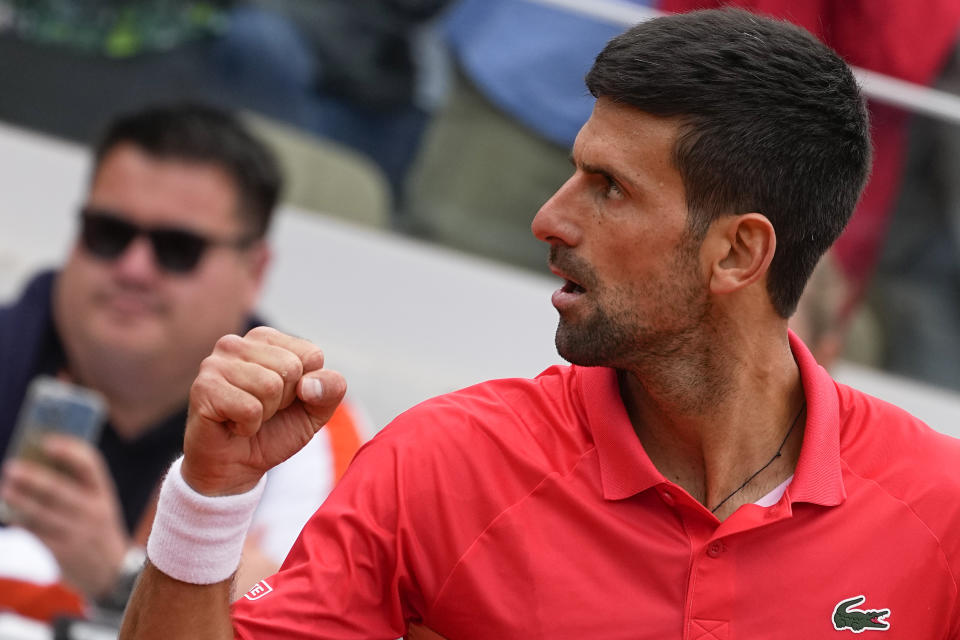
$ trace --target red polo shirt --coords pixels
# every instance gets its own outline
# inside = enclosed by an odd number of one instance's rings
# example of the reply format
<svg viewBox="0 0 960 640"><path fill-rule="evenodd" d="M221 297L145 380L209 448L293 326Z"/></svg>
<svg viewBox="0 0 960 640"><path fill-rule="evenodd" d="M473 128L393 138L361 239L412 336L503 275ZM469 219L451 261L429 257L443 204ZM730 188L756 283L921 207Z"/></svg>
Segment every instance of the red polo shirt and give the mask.
<svg viewBox="0 0 960 640"><path fill-rule="evenodd" d="M401 415L362 450L334 492L308 524L281 570L233 605L238 638L397 638L419 623L450 639L682 639L697 640L840 638L869 629L912 640L960 638L957 579L960 560L960 442L937 433L899 409L834 382L795 337L790 337L808 401L806 432L793 482L774 507L746 505L722 522L656 470L637 440L619 396L615 371L606 368L552 367L535 379L493 381L430 400Z"/></svg>

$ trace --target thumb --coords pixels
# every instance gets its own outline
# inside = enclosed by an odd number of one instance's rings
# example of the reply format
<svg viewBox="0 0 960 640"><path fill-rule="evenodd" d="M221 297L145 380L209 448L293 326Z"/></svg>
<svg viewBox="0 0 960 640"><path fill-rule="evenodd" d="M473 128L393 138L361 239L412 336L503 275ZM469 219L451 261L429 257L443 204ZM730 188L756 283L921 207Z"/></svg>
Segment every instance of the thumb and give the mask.
<svg viewBox="0 0 960 640"><path fill-rule="evenodd" d="M303 376L297 385L297 394L307 412L316 423L318 428L327 422L333 414L346 392L346 382L342 375L336 371L325 369L320 369Z"/></svg>

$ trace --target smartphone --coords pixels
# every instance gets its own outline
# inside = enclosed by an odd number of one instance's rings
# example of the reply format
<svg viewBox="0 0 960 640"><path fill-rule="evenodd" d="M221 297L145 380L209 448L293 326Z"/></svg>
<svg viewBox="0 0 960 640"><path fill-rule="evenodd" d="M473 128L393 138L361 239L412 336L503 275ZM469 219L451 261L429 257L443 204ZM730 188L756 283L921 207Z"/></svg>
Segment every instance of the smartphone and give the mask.
<svg viewBox="0 0 960 640"><path fill-rule="evenodd" d="M61 471L67 472L44 454L42 445L44 437L51 433L64 433L91 442L96 442L99 437L106 414L106 402L100 394L89 389L61 381L53 377L44 375L32 379L25 396L4 460L15 458L25 459L45 464ZM11 521L11 509L0 500L0 521Z"/></svg>

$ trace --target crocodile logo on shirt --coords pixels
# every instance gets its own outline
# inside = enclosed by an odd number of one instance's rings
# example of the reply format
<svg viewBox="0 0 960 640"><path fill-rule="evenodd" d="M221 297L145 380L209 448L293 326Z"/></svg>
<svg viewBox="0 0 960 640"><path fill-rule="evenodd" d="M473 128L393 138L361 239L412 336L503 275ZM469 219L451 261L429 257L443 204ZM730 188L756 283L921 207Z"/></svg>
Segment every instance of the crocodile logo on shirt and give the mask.
<svg viewBox="0 0 960 640"><path fill-rule="evenodd" d="M885 620L891 613L889 609L875 610L865 610L852 608L863 603L867 599L863 594L839 602L835 607L832 620L835 630L851 630L855 633L860 633L866 630L875 630L884 631L890 629L890 624Z"/></svg>

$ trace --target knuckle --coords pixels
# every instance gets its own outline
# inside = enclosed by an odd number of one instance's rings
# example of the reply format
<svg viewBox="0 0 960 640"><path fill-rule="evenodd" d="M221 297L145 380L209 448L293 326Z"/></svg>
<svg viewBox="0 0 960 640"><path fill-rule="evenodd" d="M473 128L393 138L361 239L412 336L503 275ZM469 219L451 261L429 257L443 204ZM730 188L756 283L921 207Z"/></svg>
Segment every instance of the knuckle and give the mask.
<svg viewBox="0 0 960 640"><path fill-rule="evenodd" d="M215 394L215 391L218 387L217 381L219 380L219 376L214 372L201 370L197 377L192 384L189 393L189 399L190 403L196 403L204 400Z"/></svg>
<svg viewBox="0 0 960 640"><path fill-rule="evenodd" d="M196 380L199 380L207 375L209 375L210 371L217 368L220 359L216 354L212 354L205 357L201 362Z"/></svg>
<svg viewBox="0 0 960 640"><path fill-rule="evenodd" d="M283 394L285 384L282 375L276 372L270 372L270 374L264 377L263 384L264 392L270 397L277 397Z"/></svg>
<svg viewBox="0 0 960 640"><path fill-rule="evenodd" d="M217 377L216 373L211 370L212 368L211 363L208 362L209 358L201 364L201 368L197 376L191 386L191 395L203 392L211 387L214 379Z"/></svg>
<svg viewBox="0 0 960 640"><path fill-rule="evenodd" d="M238 416L243 422L256 423L261 420L263 413L263 407L261 402L252 397L248 397L241 401L238 407Z"/></svg>
<svg viewBox="0 0 960 640"><path fill-rule="evenodd" d="M220 351L227 353L235 353L240 350L243 343L243 338L235 334L226 334L217 340L214 352Z"/></svg>
<svg viewBox="0 0 960 640"><path fill-rule="evenodd" d="M324 352L319 348L314 345L310 345L311 349L303 354L302 363L310 368L319 368L324 365L325 357Z"/></svg>
<svg viewBox="0 0 960 640"><path fill-rule="evenodd" d="M261 339L267 339L279 333L278 331L270 327L264 326L258 326L249 330L246 334L246 338Z"/></svg>
<svg viewBox="0 0 960 640"><path fill-rule="evenodd" d="M303 364L300 358L296 356L293 352L285 351L283 355L282 362L283 371L279 373L284 380L293 381L299 380L303 373Z"/></svg>

